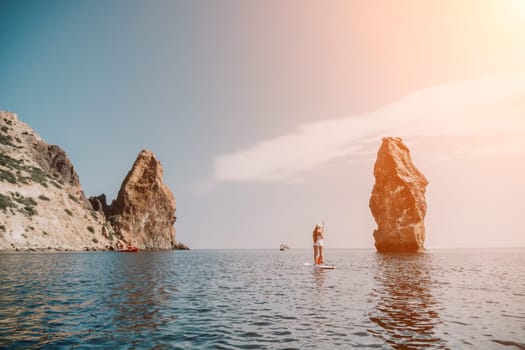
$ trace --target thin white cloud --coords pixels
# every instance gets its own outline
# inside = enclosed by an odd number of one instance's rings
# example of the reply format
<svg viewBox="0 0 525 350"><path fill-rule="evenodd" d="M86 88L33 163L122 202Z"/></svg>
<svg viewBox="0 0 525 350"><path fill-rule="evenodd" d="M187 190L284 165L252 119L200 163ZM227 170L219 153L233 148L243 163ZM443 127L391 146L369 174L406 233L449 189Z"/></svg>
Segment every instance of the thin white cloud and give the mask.
<svg viewBox="0 0 525 350"><path fill-rule="evenodd" d="M444 84L420 90L392 104L384 106L377 110L359 115L300 125L296 131L290 134L262 141L248 148L234 153L218 156L214 161L213 182L236 181L279 181L293 179L297 174L306 172L336 159L375 154L380 141L382 136L399 136L407 140L420 140L443 137L451 137L458 138L487 136L488 141L483 145L479 144L472 154L482 156L525 152L525 72L505 75L488 76L476 79Z"/></svg>

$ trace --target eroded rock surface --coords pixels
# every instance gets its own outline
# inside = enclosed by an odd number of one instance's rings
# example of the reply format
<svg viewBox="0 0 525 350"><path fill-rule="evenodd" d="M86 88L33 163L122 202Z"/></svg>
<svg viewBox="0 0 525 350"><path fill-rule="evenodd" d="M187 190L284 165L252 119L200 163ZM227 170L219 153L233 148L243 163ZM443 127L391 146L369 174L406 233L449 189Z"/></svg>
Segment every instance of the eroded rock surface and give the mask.
<svg viewBox="0 0 525 350"><path fill-rule="evenodd" d="M122 184L117 199L108 207L105 194L86 200L78 175L66 154L59 146L47 144L39 135L13 113L0 111L0 250L25 251L43 251L115 250L128 244L135 245L141 249L189 249L185 245L175 240L175 198L162 179L163 173L161 164L150 151L142 151Z"/></svg>
<svg viewBox="0 0 525 350"><path fill-rule="evenodd" d="M66 154L60 147L48 144L32 129L26 124L19 120L16 114L0 110L0 250L34 251L51 250L66 250L70 251L87 250L108 250L115 243L104 234L104 218L102 214L92 211L91 206L85 197L77 174Z"/></svg>
<svg viewBox="0 0 525 350"><path fill-rule="evenodd" d="M374 233L375 245L378 252L416 252L424 249L425 232L424 219L426 212L425 192L428 182L424 175L415 167L411 159L409 149L400 138L387 137L383 139L382 144L378 152L377 158L374 169L375 182L369 204L373 216L378 226Z"/></svg>
<svg viewBox="0 0 525 350"><path fill-rule="evenodd" d="M58 145L50 145L43 141L33 143L33 157L35 160L43 170L57 178L61 182L66 183L72 186L79 186L80 184L79 178L71 162L64 151Z"/></svg>
<svg viewBox="0 0 525 350"><path fill-rule="evenodd" d="M161 164L150 150L142 150L122 184L117 197L106 211L106 215L120 239L141 249L155 250L160 249L180 249L185 247L176 241L174 224L176 219L175 215L176 205L173 194L163 181L163 169Z"/></svg>
<svg viewBox="0 0 525 350"><path fill-rule="evenodd" d="M106 214L108 213L109 207L107 204L107 202L105 194L101 194L101 195L89 198L89 202L91 203L93 210Z"/></svg>

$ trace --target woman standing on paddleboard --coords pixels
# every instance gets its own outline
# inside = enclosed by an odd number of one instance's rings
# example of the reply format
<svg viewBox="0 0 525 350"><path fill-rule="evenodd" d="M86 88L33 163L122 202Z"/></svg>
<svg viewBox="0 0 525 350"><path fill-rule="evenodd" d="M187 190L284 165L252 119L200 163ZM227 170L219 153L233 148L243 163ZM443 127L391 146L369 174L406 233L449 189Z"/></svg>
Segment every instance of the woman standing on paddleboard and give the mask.
<svg viewBox="0 0 525 350"><path fill-rule="evenodd" d="M324 256L324 251L323 253L324 245L324 226L320 224L317 224L314 229L312 237L313 237L314 260L314 264L319 265L323 264Z"/></svg>

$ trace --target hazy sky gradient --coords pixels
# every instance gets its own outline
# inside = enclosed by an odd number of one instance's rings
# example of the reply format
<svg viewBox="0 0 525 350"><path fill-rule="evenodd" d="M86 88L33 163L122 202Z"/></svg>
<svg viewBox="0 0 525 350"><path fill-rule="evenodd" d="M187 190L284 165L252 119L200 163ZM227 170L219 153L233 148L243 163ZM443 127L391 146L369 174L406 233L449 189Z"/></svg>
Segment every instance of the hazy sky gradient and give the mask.
<svg viewBox="0 0 525 350"><path fill-rule="evenodd" d="M427 247L491 246L525 246L525 234L521 221L525 188L525 1L223 1L1 1L0 6L0 109L14 111L49 142L63 146L76 167L87 196L105 193L112 199L141 148L151 149L165 166L165 181L177 197L177 238L194 248L275 248L283 242L295 247L309 247L312 226L323 218L327 223L327 247L373 247L372 232L375 226L368 207L375 154L383 136L401 136L410 147L415 164L428 177Z"/></svg>
<svg viewBox="0 0 525 350"><path fill-rule="evenodd" d="M465 146L472 157L488 156L523 155L525 148L525 80L525 73L513 73L444 84L420 90L394 103L364 114L301 125L296 132L260 142L246 150L218 157L215 161L214 182L255 180L264 181L295 180L305 172L321 167L326 163L347 158L354 159L365 156L370 160L374 160L378 140L383 135L398 135L410 140L420 140L416 147L422 148L425 141L434 145L433 138L455 137L461 143L454 145L455 152L466 153ZM427 159L449 160L450 150L430 148L424 152Z"/></svg>

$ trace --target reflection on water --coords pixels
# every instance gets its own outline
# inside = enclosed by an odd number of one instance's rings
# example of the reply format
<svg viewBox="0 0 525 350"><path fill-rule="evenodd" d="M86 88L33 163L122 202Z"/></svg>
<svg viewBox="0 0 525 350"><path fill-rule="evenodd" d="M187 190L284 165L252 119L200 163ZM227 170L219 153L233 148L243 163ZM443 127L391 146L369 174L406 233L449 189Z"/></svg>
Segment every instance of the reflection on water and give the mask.
<svg viewBox="0 0 525 350"><path fill-rule="evenodd" d="M322 288L323 287L327 276L327 272L330 272L322 269L314 268L312 269L312 273L314 280L315 283L318 288Z"/></svg>
<svg viewBox="0 0 525 350"><path fill-rule="evenodd" d="M347 349L367 348L396 349L448 348L455 349L489 349L506 346L522 347L525 322L525 250L509 251L436 252L408 255L381 255L367 250L340 250L329 252L337 270L321 270L303 266L310 258L310 250L295 250L284 253L277 251L198 251L119 253L104 252L33 254L0 254L0 348L17 349L97 348L110 349L132 348L201 349L282 348Z"/></svg>
<svg viewBox="0 0 525 350"><path fill-rule="evenodd" d="M372 290L372 297L376 300L375 309L370 316L370 320L380 327L368 331L383 339L385 343L389 344L395 349L445 348L442 341L434 332L434 326L441 322L438 312L438 305L431 292L432 285L431 266L431 256L422 253L410 254L386 254L376 253L375 277L378 286Z"/></svg>
<svg viewBox="0 0 525 350"><path fill-rule="evenodd" d="M160 315L160 310L169 298L163 286L159 286L159 281L166 281L165 271L160 268L163 266L157 259L152 259L145 254L140 255L130 255L119 261L118 271L119 275L112 284L109 292L111 296L108 300L107 307L115 312L113 324L117 325L119 332L126 332L130 331L137 332L146 329L149 331L155 331L164 321Z"/></svg>
<svg viewBox="0 0 525 350"><path fill-rule="evenodd" d="M105 314L111 315L110 326L112 334L92 342L96 344L129 345L127 344L143 345L145 340L154 336L161 338L167 341L173 341L176 336L167 332L177 320L178 314L174 309L173 301L177 294L177 282L175 278L177 266L170 259L174 256L168 252L145 252L138 254L117 255L118 259L114 260L115 265L112 270L116 275L109 277L108 296L105 300ZM119 336L112 342L107 340L113 338L115 334Z"/></svg>
<svg viewBox="0 0 525 350"><path fill-rule="evenodd" d="M169 307L171 299L166 290L174 291L174 282L166 277L171 273L172 266L162 261L170 255L147 253L125 255L114 253L79 253L75 254L45 254L7 255L2 258L6 261L11 260L1 275L4 283L0 295L0 341L0 349L6 341L10 348L26 348L37 345L51 348L76 346L82 344L87 346L105 344L112 348L130 344L130 340L144 334L153 334L174 319L174 315L162 313Z"/></svg>

